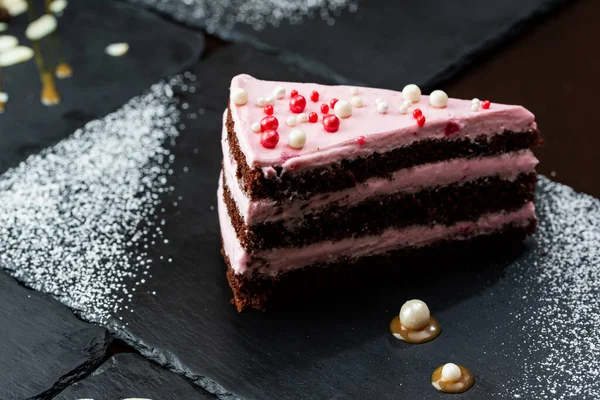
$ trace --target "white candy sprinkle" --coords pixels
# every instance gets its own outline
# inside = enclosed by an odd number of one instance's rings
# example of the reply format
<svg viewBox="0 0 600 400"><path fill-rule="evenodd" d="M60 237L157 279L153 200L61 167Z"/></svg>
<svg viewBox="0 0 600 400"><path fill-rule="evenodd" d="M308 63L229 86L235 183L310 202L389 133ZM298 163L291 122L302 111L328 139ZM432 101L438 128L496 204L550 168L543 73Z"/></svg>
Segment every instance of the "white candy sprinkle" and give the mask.
<svg viewBox="0 0 600 400"><path fill-rule="evenodd" d="M305 145L306 141L306 136L305 132L299 129L295 129L290 132L290 133L288 137L288 145L293 148L298 149L300 149Z"/></svg>
<svg viewBox="0 0 600 400"><path fill-rule="evenodd" d="M0 66L3 67L11 66L20 63L27 61L33 57L34 53L32 49L28 47L24 46L19 46L4 52L0 53Z"/></svg>
<svg viewBox="0 0 600 400"><path fill-rule="evenodd" d="M261 131L261 127L259 123L258 122L254 122L256 123L253 123L251 128L253 132L257 133Z"/></svg>
<svg viewBox="0 0 600 400"><path fill-rule="evenodd" d="M35 41L39 40L45 37L55 31L57 26L57 20L52 14L46 14L34 21L29 24L25 32L26 37L30 40Z"/></svg>
<svg viewBox="0 0 600 400"><path fill-rule="evenodd" d="M381 98L376 98L375 103L377 104L383 101L383 99Z"/></svg>
<svg viewBox="0 0 600 400"><path fill-rule="evenodd" d="M265 99L266 98L259 97L256 102L256 105L259 107L264 107L267 103Z"/></svg>
<svg viewBox="0 0 600 400"><path fill-rule="evenodd" d="M336 115L341 118L347 118L351 116L352 114L352 107L350 103L344 100L340 100L335 103L334 110L335 115Z"/></svg>
<svg viewBox="0 0 600 400"><path fill-rule="evenodd" d="M6 23L0 22L0 32L3 32L7 30L8 29L8 25Z"/></svg>
<svg viewBox="0 0 600 400"><path fill-rule="evenodd" d="M363 107L364 104L362 98L358 96L353 96L351 99L351 105L357 108Z"/></svg>
<svg viewBox="0 0 600 400"><path fill-rule="evenodd" d="M0 53L7 51L18 46L18 40L16 37L9 35L0 35Z"/></svg>
<svg viewBox="0 0 600 400"><path fill-rule="evenodd" d="M273 96L277 99L283 99L285 95L285 88L284 88L281 86L276 86L273 90Z"/></svg>
<svg viewBox="0 0 600 400"><path fill-rule="evenodd" d="M121 42L123 43L114 43L107 46L105 50L106 54L111 55L109 56L117 57L125 55L128 51L129 47L128 43Z"/></svg>
<svg viewBox="0 0 600 400"><path fill-rule="evenodd" d="M440 90L435 90L430 94L429 99L429 103L432 107L437 108L444 108L447 106L448 100L448 96L444 91Z"/></svg>
<svg viewBox="0 0 600 400"><path fill-rule="evenodd" d="M402 91L403 98L406 100L410 100L412 103L416 103L420 100L421 92L420 88L416 85L414 84L409 84L404 87Z"/></svg>
<svg viewBox="0 0 600 400"><path fill-rule="evenodd" d="M377 112L383 114L384 114L388 112L388 105L385 101L381 101L377 103Z"/></svg>
<svg viewBox="0 0 600 400"><path fill-rule="evenodd" d="M61 15L62 13L66 8L68 4L69 3L65 0L55 0L50 3L49 8L51 12L57 15Z"/></svg>
<svg viewBox="0 0 600 400"><path fill-rule="evenodd" d="M247 104L248 100L248 94L246 90L242 88L232 88L230 92L230 99L235 105L240 106Z"/></svg>
<svg viewBox="0 0 600 400"><path fill-rule="evenodd" d="M359 92L358 89L359 88L353 87L351 88L350 89L350 93L353 95L358 95Z"/></svg>
<svg viewBox="0 0 600 400"><path fill-rule="evenodd" d="M403 105L407 107L408 109L411 105L412 107L412 101L408 100L404 100L403 103Z"/></svg>
<svg viewBox="0 0 600 400"><path fill-rule="evenodd" d="M275 97L270 95L266 97L265 98L266 103L270 105L274 105L275 103Z"/></svg>
<svg viewBox="0 0 600 400"><path fill-rule="evenodd" d="M152 86L148 92L132 100L120 109L102 119L90 122L67 138L29 158L0 176L0 265L16 278L35 290L51 294L73 309L85 320L104 323L119 311L131 287L138 281L136 273L142 264L139 260L151 260L148 252L142 249L154 234L162 238L162 232L155 224L154 214L161 203L160 194L168 191L166 173L174 159L169 149L178 134L176 127L179 116L171 84L159 83Z"/></svg>
<svg viewBox="0 0 600 400"><path fill-rule="evenodd" d="M28 5L26 0L9 0L11 1L4 0L3 4L6 9L11 16L14 17L18 16L24 13L28 10Z"/></svg>
<svg viewBox="0 0 600 400"><path fill-rule="evenodd" d="M408 112L408 107L404 104L400 106L399 110L401 114L407 114Z"/></svg>
<svg viewBox="0 0 600 400"><path fill-rule="evenodd" d="M446 363L442 368L441 376L441 380L449 382L456 382L460 379L462 374L460 369L456 364L452 363Z"/></svg>
<svg viewBox="0 0 600 400"><path fill-rule="evenodd" d="M301 113L297 115L297 121L300 122L306 122L308 121L308 117L307 114L303 113Z"/></svg>
<svg viewBox="0 0 600 400"><path fill-rule="evenodd" d="M475 103L480 104L481 102L481 100L477 98L473 98L472 101L472 103Z"/></svg>
<svg viewBox="0 0 600 400"><path fill-rule="evenodd" d="M0 92L0 103L6 103L8 101L9 97L7 93L5 92Z"/></svg>
<svg viewBox="0 0 600 400"><path fill-rule="evenodd" d="M474 111L479 111L481 106L480 105L479 103L472 103L471 106L471 110Z"/></svg>
<svg viewBox="0 0 600 400"><path fill-rule="evenodd" d="M292 116L289 116L286 121L287 125L291 127L295 126L297 122L296 117Z"/></svg>
<svg viewBox="0 0 600 400"><path fill-rule="evenodd" d="M430 321L430 312L426 304L420 300L414 299L406 302L401 308L399 315L400 321L402 325L409 329L418 330L427 326Z"/></svg>

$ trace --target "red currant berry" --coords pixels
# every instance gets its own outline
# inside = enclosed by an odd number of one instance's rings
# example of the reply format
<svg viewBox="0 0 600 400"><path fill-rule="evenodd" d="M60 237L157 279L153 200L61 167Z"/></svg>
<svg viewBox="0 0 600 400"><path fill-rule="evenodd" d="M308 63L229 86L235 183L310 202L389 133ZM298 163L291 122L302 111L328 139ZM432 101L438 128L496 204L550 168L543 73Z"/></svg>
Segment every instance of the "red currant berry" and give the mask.
<svg viewBox="0 0 600 400"><path fill-rule="evenodd" d="M417 119L417 123L419 127L425 126L424 125L426 121L425 117L423 115L419 115L416 119Z"/></svg>
<svg viewBox="0 0 600 400"><path fill-rule="evenodd" d="M320 108L320 109L323 114L327 114L329 111L329 106L327 104L323 103Z"/></svg>
<svg viewBox="0 0 600 400"><path fill-rule="evenodd" d="M275 130L268 130L263 133L262 133L260 142L263 147L270 149L274 148L277 144L279 140L279 135L277 131Z"/></svg>
<svg viewBox="0 0 600 400"><path fill-rule="evenodd" d="M275 130L277 129L279 124L277 118L273 116L266 116L260 121L261 131L262 132L264 132L270 130Z"/></svg>
<svg viewBox="0 0 600 400"><path fill-rule="evenodd" d="M365 141L365 136L359 136L356 140L356 141L358 144L359 145L364 145Z"/></svg>
<svg viewBox="0 0 600 400"><path fill-rule="evenodd" d="M456 124L452 122L448 122L445 128L445 136L449 136L459 131L460 129L460 127Z"/></svg>
<svg viewBox="0 0 600 400"><path fill-rule="evenodd" d="M290 93L290 97L292 97L292 98L298 95L298 91L296 90L292 90Z"/></svg>
<svg viewBox="0 0 600 400"><path fill-rule="evenodd" d="M319 99L319 94L318 92L313 90L310 95L310 99L314 102L317 102Z"/></svg>
<svg viewBox="0 0 600 400"><path fill-rule="evenodd" d="M482 100L481 107L484 109L489 109L491 105L491 102L488 100L484 100L483 102Z"/></svg>
<svg viewBox="0 0 600 400"><path fill-rule="evenodd" d="M416 120L419 116L422 116L422 111L418 108L413 111L413 116Z"/></svg>
<svg viewBox="0 0 600 400"><path fill-rule="evenodd" d="M338 101L338 99L337 98L333 98L332 100L331 98L330 104L330 108L333 109L334 109L335 105Z"/></svg>
<svg viewBox="0 0 600 400"><path fill-rule="evenodd" d="M324 129L328 132L335 132L339 129L340 123L340 121L337 116L333 115L328 115L323 118L323 123Z"/></svg>
<svg viewBox="0 0 600 400"><path fill-rule="evenodd" d="M265 114L270 115L272 115L274 111L273 106L271 105L266 105L264 108L264 110Z"/></svg>
<svg viewBox="0 0 600 400"><path fill-rule="evenodd" d="M318 117L317 113L313 112L311 112L310 114L309 112L308 118L309 122L314 123L316 123L318 121Z"/></svg>
<svg viewBox="0 0 600 400"><path fill-rule="evenodd" d="M290 99L289 107L291 112L295 113L299 113L303 112L306 106L306 99L301 95L296 95Z"/></svg>

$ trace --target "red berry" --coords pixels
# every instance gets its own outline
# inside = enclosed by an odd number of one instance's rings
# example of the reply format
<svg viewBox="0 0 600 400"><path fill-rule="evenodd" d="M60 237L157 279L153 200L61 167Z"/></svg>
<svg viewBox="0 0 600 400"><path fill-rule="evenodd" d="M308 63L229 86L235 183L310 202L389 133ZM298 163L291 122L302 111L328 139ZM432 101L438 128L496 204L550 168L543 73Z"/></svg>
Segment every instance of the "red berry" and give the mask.
<svg viewBox="0 0 600 400"><path fill-rule="evenodd" d="M417 119L417 123L419 127L425 126L424 125L426 121L425 117L423 115L419 115L416 119Z"/></svg>
<svg viewBox="0 0 600 400"><path fill-rule="evenodd" d="M320 109L323 114L327 114L329 111L329 106L327 104L323 103L320 108Z"/></svg>
<svg viewBox="0 0 600 400"><path fill-rule="evenodd" d="M356 140L356 141L359 145L363 145L365 142L365 136L359 136Z"/></svg>
<svg viewBox="0 0 600 400"><path fill-rule="evenodd" d="M460 127L456 124L452 122L448 122L445 128L445 135L448 136L449 136L459 131L460 129Z"/></svg>
<svg viewBox="0 0 600 400"><path fill-rule="evenodd" d="M289 106L290 110L294 113L299 113L303 112L306 106L306 99L301 95L297 95L293 97L292 97L290 101Z"/></svg>
<svg viewBox="0 0 600 400"><path fill-rule="evenodd" d="M311 112L310 114L309 112L308 118L309 122L314 123L316 123L318 121L318 117L317 113L313 112Z"/></svg>
<svg viewBox="0 0 600 400"><path fill-rule="evenodd" d="M324 129L328 132L335 132L339 129L340 123L340 121L337 116L333 115L328 115L323 118L323 123Z"/></svg>
<svg viewBox="0 0 600 400"><path fill-rule="evenodd" d="M313 90L310 95L310 99L314 102L317 102L319 99L319 94L318 92Z"/></svg>
<svg viewBox="0 0 600 400"><path fill-rule="evenodd" d="M422 116L422 111L418 108L413 111L413 116L416 120L419 116Z"/></svg>
<svg viewBox="0 0 600 400"><path fill-rule="evenodd" d="M275 130L277 129L279 124L277 118L273 116L266 116L260 121L261 131L262 132L264 132L270 130Z"/></svg>
<svg viewBox="0 0 600 400"><path fill-rule="evenodd" d="M298 91L296 90L292 90L290 93L290 97L294 97L298 95Z"/></svg>
<svg viewBox="0 0 600 400"><path fill-rule="evenodd" d="M481 107L484 109L489 109L491 105L491 102L488 100L484 100L483 102L482 100Z"/></svg>
<svg viewBox="0 0 600 400"><path fill-rule="evenodd" d="M334 109L335 105L338 101L338 99L337 98L333 98L332 100L331 98L330 105L331 109Z"/></svg>
<svg viewBox="0 0 600 400"><path fill-rule="evenodd" d="M274 148L277 144L279 140L279 135L277 131L275 130L268 130L263 133L262 133L260 142L263 147L270 149Z"/></svg>
<svg viewBox="0 0 600 400"><path fill-rule="evenodd" d="M270 115L272 115L274 111L273 106L271 105L266 105L264 108L264 110L265 114Z"/></svg>

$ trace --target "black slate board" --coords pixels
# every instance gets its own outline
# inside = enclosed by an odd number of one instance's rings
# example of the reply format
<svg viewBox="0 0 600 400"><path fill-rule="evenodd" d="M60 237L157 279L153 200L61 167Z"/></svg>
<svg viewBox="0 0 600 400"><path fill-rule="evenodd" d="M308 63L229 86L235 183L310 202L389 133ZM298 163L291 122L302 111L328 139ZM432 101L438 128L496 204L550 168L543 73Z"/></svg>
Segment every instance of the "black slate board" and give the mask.
<svg viewBox="0 0 600 400"><path fill-rule="evenodd" d="M137 355L128 353L114 355L89 376L66 389L55 398L69 400L84 398L88 398L96 400L112 400L126 398L171 399L202 399L206 400L215 398L188 382L184 378L157 366Z"/></svg>
<svg viewBox="0 0 600 400"><path fill-rule="evenodd" d="M400 90L406 83L416 83L430 90L491 50L535 23L543 16L569 0L514 0L492 1L469 0L451 1L438 0L416 1L377 0L359 1L356 12L345 11L323 21L318 10L312 18L304 18L300 24L283 21L276 26L270 25L258 31L248 24L239 23L230 28L224 26L228 15L236 16L239 10L231 5L223 12L217 1L183 2L176 0L131 0L135 3L144 4L163 13L193 26L204 28L208 25L214 29L216 34L226 39L246 43L277 54L280 59L342 83L351 83ZM212 22L217 13L224 13L221 24L213 27Z"/></svg>
<svg viewBox="0 0 600 400"><path fill-rule="evenodd" d="M85 323L76 318L71 311L50 296L32 291L20 286L4 272L0 272L0 338L0 399L49 398L65 387L87 375L103 362L107 349L111 342L111 337L106 329Z"/></svg>
<svg viewBox="0 0 600 400"><path fill-rule="evenodd" d="M199 111L199 117L184 121L187 127L177 141L172 196L164 199L166 224L164 233L169 242L153 249L150 256L157 261L143 293L137 293L131 304L134 314L124 313L110 325L116 334L152 360L188 377L212 393L255 399L346 398L405 398L436 399L445 397L434 390L428 382L430 374L437 366L450 361L466 365L475 373L477 383L462 399L482 399L495 395L504 398L521 389L535 386L538 371L527 370L543 361L548 349L538 349L532 344L544 338L543 327L528 325L536 316L547 288L535 280L549 267L543 265L539 246L532 240L521 251L487 259L450 260L434 273L416 274L390 288L377 290L327 303L318 308L261 314L253 313L238 314L229 301L231 294L224 276L225 267L221 259L215 193L221 158L220 140L222 117L231 76L243 72L270 79L313 81L314 77L277 63L273 58L244 47L232 46L194 67L196 94L182 93L183 100L189 103L188 112ZM425 299L445 331L440 338L426 346L408 346L395 340L388 332L388 324L405 300L415 297ZM573 203L576 195L561 201L558 185L545 181L540 186L541 220L544 225L558 224L560 230L572 230L553 220L553 215ZM556 258L564 248L545 227L538 239L547 238ZM595 256L589 248L567 253L567 257ZM583 224L581 240L597 229ZM595 385L594 377L582 377L584 384ZM568 395L568 390L559 388L557 394ZM600 213L597 202L591 213ZM524 332L514 324L531 329ZM571 351L559 343L556 348ZM170 206L178 198L178 207Z"/></svg>
<svg viewBox="0 0 600 400"><path fill-rule="evenodd" d="M204 46L203 36L168 22L149 12L116 1L72 1L59 19L59 31L64 57L74 69L74 76L68 79L56 81L62 99L61 105L45 107L39 102L40 86L37 69L33 60L3 69L3 88L10 96L6 112L0 115L0 173L14 165L30 154L35 153L68 135L88 121L100 117L117 108L164 76L174 74L196 62L199 58ZM23 45L31 45L23 35L28 19L23 15L12 20L6 33L17 36ZM117 42L129 42L130 51L123 57L114 58L105 54L105 46Z"/></svg>

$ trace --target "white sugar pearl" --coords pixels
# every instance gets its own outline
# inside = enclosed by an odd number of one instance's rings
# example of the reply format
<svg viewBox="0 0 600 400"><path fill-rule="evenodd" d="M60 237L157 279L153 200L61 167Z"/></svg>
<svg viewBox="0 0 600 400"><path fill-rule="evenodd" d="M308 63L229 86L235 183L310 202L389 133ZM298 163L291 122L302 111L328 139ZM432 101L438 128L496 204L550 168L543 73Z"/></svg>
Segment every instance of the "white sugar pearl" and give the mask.
<svg viewBox="0 0 600 400"><path fill-rule="evenodd" d="M388 109L388 104L384 101L379 101L381 102L377 103L377 112L383 114L387 113Z"/></svg>
<svg viewBox="0 0 600 400"><path fill-rule="evenodd" d="M481 103L480 99L476 98L473 98L472 101L472 103L476 104L475 103L479 104Z"/></svg>
<svg viewBox="0 0 600 400"><path fill-rule="evenodd" d="M408 112L408 106L407 106L403 104L404 105L400 106L399 110L401 114L407 114Z"/></svg>
<svg viewBox="0 0 600 400"><path fill-rule="evenodd" d="M461 371L459 367L455 364L453 363L446 363L442 368L441 379L444 381L453 382L457 382L461 377Z"/></svg>
<svg viewBox="0 0 600 400"><path fill-rule="evenodd" d="M376 105L377 104L383 101L383 99L379 98L378 97L375 101Z"/></svg>
<svg viewBox="0 0 600 400"><path fill-rule="evenodd" d="M261 131L261 127L259 123L256 122L252 124L252 128L251 126L253 132L257 132L256 133Z"/></svg>
<svg viewBox="0 0 600 400"><path fill-rule="evenodd" d="M303 113L301 113L296 116L297 122L306 122L308 121L308 117L307 114Z"/></svg>
<svg viewBox="0 0 600 400"><path fill-rule="evenodd" d="M409 329L418 330L425 328L429 324L430 318L430 312L426 304L420 300L413 299L406 302L401 308L399 315L400 321L402 325Z"/></svg>
<svg viewBox="0 0 600 400"><path fill-rule="evenodd" d="M357 96L353 96L351 99L351 104L355 107L359 108L363 106L363 101L361 97Z"/></svg>
<svg viewBox="0 0 600 400"><path fill-rule="evenodd" d="M306 141L306 136L305 132L299 129L295 129L290 132L290 133L288 137L288 145L293 148L297 149L301 149L305 145Z"/></svg>
<svg viewBox="0 0 600 400"><path fill-rule="evenodd" d="M350 90L350 93L353 95L357 95L358 93L358 88L354 87L353 86Z"/></svg>
<svg viewBox="0 0 600 400"><path fill-rule="evenodd" d="M273 96L278 99L282 99L285 95L285 88L284 88L281 86L276 86L274 90L273 91Z"/></svg>
<svg viewBox="0 0 600 400"><path fill-rule="evenodd" d="M479 103L472 103L471 108L472 111L479 111L481 106L480 105Z"/></svg>
<svg viewBox="0 0 600 400"><path fill-rule="evenodd" d="M261 97L256 100L256 105L259 107L264 107L267 103L265 99Z"/></svg>
<svg viewBox="0 0 600 400"><path fill-rule="evenodd" d="M348 102L344 100L340 100L338 101L337 101L334 107L334 112L338 117L343 118L347 118L351 116L352 114L352 107L349 102Z"/></svg>
<svg viewBox="0 0 600 400"><path fill-rule="evenodd" d="M274 105L275 103L275 97L273 96L267 96L265 99L266 103L270 105Z"/></svg>
<svg viewBox="0 0 600 400"><path fill-rule="evenodd" d="M291 116L287 118L286 122L288 126L292 127L296 125L297 121L296 117L292 116Z"/></svg>
<svg viewBox="0 0 600 400"><path fill-rule="evenodd" d="M407 107L408 108L412 105L412 101L408 100L404 100L403 103L403 105Z"/></svg>
<svg viewBox="0 0 600 400"><path fill-rule="evenodd" d="M444 108L447 106L448 100L448 96L444 91L440 90L435 90L430 94L429 101L430 105L435 108Z"/></svg>
<svg viewBox="0 0 600 400"><path fill-rule="evenodd" d="M412 103L416 103L420 100L421 92L420 88L417 85L413 84L409 84L404 87L402 91L403 98L406 100L410 100Z"/></svg>
<svg viewBox="0 0 600 400"><path fill-rule="evenodd" d="M232 88L231 91L230 95L230 99L234 104L239 106L244 105L248 102L248 94L246 90L242 88Z"/></svg>

